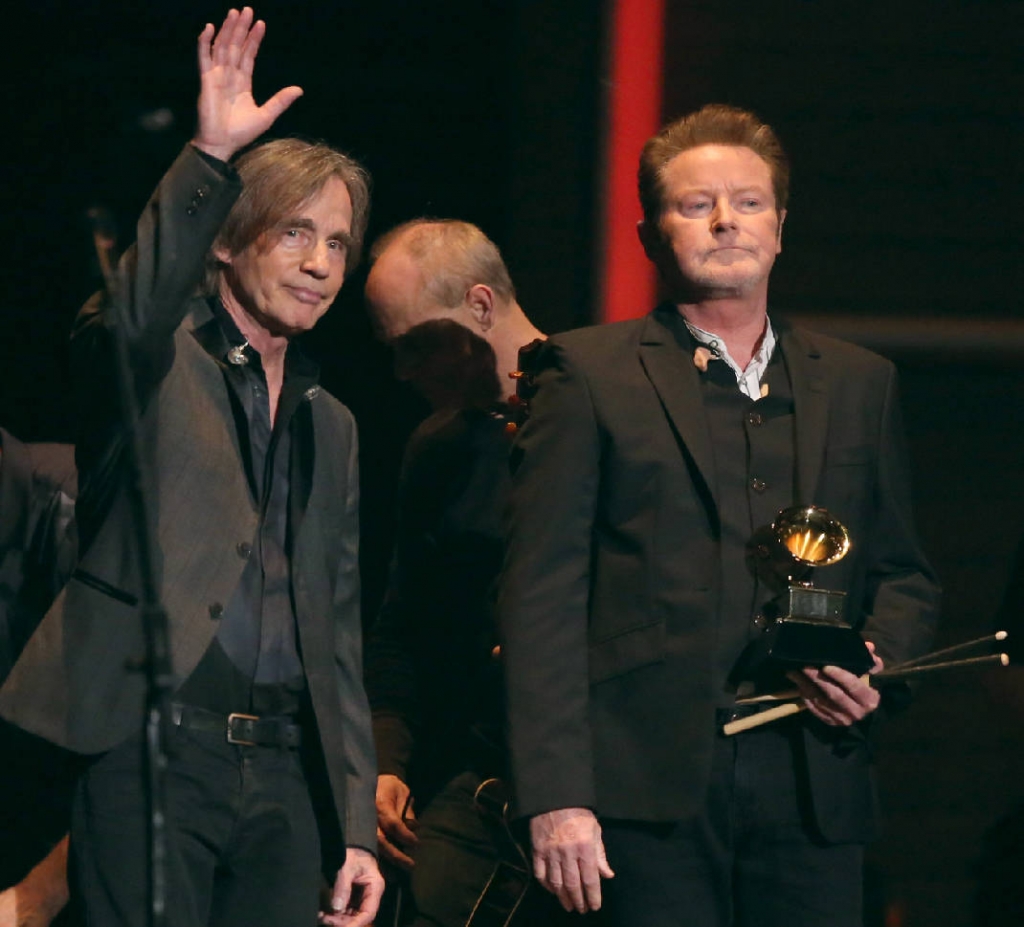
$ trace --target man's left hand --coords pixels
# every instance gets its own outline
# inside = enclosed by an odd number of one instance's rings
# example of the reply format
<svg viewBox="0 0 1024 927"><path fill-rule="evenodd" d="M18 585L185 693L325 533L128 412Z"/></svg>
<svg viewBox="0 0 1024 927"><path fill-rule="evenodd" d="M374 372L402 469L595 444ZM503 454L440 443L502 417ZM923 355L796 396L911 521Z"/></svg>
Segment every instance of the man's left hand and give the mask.
<svg viewBox="0 0 1024 927"><path fill-rule="evenodd" d="M384 880L380 873L375 857L367 850L356 847L348 847L344 864L337 874L330 905L332 911L320 913L319 922L330 927L368 927L373 921L378 909L384 889Z"/></svg>
<svg viewBox="0 0 1024 927"><path fill-rule="evenodd" d="M801 671L787 674L796 685L808 711L824 723L833 726L849 726L863 719L879 707L880 693L863 678L835 666L825 666L820 668L807 667ZM883 661L876 655L873 643L866 642L874 660L870 674L878 673L884 666Z"/></svg>

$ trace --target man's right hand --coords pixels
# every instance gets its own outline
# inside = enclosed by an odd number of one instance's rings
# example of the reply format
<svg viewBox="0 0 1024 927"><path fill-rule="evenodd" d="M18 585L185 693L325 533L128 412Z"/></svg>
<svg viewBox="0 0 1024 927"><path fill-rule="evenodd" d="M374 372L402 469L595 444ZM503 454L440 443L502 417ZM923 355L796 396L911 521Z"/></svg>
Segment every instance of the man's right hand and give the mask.
<svg viewBox="0 0 1024 927"><path fill-rule="evenodd" d="M380 857L406 871L413 869L414 861L404 850L411 850L418 842L415 834L409 825L416 823L412 807L413 803L408 786L397 776L390 774L378 775L376 794L376 806L378 822L377 837Z"/></svg>
<svg viewBox="0 0 1024 927"><path fill-rule="evenodd" d="M544 888L556 895L565 910L583 913L601 908L601 878L611 878L615 875L607 862L599 824L593 812L586 808L565 808L537 815L530 819L530 832L533 855L534 875Z"/></svg>
<svg viewBox="0 0 1024 927"><path fill-rule="evenodd" d="M198 55L201 87L198 105L198 125L193 144L202 151L223 161L228 161L234 153L263 134L276 120L303 92L298 86L292 86L282 89L261 106L257 106L252 94L252 76L255 59L266 28L263 20L253 21L253 9L246 7L240 12L231 8L216 36L213 24L207 24L198 38Z"/></svg>

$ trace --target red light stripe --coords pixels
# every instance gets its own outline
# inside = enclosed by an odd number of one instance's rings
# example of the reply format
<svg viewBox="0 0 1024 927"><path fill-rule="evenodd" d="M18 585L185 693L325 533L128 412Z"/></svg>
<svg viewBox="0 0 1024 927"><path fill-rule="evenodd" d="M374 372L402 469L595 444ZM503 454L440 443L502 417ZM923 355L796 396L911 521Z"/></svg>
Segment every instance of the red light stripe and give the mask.
<svg viewBox="0 0 1024 927"><path fill-rule="evenodd" d="M607 321L637 317L652 308L656 297L655 272L643 253L636 234L636 224L641 216L636 190L636 168L643 143L659 128L661 119L664 28L664 0L612 0L610 43L610 86L607 105L608 118L605 151L606 174L602 181L603 231L599 270L601 319Z"/></svg>

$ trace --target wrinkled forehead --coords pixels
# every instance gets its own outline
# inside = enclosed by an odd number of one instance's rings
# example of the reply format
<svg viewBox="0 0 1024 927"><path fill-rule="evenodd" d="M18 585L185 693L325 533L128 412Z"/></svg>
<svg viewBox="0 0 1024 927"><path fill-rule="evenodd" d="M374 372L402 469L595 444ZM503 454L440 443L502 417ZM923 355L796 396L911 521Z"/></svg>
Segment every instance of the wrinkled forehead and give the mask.
<svg viewBox="0 0 1024 927"><path fill-rule="evenodd" d="M756 187L772 192L773 188L771 169L767 161L749 147L728 145L708 144L687 149L677 154L664 165L659 173L663 195L670 193L673 187L684 185L707 186L723 186L731 188Z"/></svg>

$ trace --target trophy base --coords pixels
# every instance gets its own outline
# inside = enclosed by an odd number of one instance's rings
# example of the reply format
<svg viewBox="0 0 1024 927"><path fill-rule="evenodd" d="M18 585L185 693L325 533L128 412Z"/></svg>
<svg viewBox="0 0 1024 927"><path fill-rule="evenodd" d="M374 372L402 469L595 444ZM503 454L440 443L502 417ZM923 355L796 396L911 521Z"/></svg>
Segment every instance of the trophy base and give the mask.
<svg viewBox="0 0 1024 927"><path fill-rule="evenodd" d="M834 665L860 676L873 667L874 661L861 636L847 624L833 621L783 616L776 619L765 632L745 649L732 674L734 680L749 680L759 684L772 684L788 670Z"/></svg>

